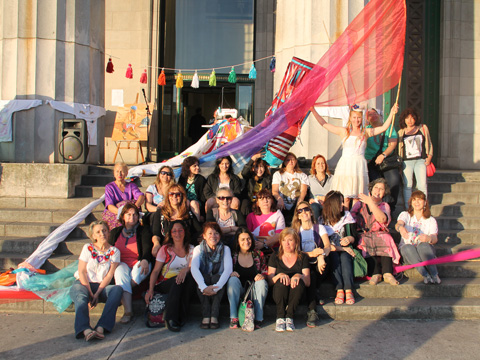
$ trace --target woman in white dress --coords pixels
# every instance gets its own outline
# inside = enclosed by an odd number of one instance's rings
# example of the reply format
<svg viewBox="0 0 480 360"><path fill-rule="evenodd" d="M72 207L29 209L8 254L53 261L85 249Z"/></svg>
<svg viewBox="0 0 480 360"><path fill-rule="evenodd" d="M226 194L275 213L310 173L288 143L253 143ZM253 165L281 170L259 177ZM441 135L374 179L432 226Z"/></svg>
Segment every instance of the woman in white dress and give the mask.
<svg viewBox="0 0 480 360"><path fill-rule="evenodd" d="M358 201L358 193L368 194L368 173L367 164L364 155L367 137L375 136L382 133L388 129L394 116L398 111L398 106L396 103L392 108L389 117L382 126L374 128L365 128L363 125L363 114L361 109L356 104L351 108L348 122L346 127L341 127L330 124L325 121L323 117L318 114L314 107L310 109L317 120L325 129L334 134L341 136L343 145L342 155L337 165L331 187L332 190L340 191L344 195L345 203L345 207L349 208L352 198L354 203Z"/></svg>

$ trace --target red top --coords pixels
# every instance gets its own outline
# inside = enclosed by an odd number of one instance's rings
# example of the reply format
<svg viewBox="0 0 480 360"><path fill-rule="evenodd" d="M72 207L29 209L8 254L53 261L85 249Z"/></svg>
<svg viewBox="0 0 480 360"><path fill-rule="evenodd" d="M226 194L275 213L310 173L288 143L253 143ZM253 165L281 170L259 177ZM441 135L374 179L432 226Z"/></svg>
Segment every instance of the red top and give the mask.
<svg viewBox="0 0 480 360"><path fill-rule="evenodd" d="M131 269L135 265L138 260L138 250L136 238L136 234L128 239L128 243L126 244L127 241L122 232L116 241L115 246L120 252L121 256L121 262L126 263Z"/></svg>

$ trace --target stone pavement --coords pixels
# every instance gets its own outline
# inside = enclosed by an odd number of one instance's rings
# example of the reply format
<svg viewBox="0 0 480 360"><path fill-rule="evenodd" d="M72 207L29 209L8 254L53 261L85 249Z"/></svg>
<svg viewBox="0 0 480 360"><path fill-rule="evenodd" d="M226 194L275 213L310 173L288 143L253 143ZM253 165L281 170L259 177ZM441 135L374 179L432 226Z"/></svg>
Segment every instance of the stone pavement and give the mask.
<svg viewBox="0 0 480 360"><path fill-rule="evenodd" d="M313 329L307 328L299 316L296 320L297 330L292 333L275 333L272 319L261 329L251 333L228 329L227 319L221 318L221 328L217 330L203 330L198 327L200 318L190 320L180 333L172 333L165 329L147 329L138 316L135 322L125 326L117 324L114 330L102 341L94 340L88 343L74 338L73 331L74 315L20 314L0 313L1 334L0 359L123 359L128 360L148 358L163 359L246 359L250 358L263 359L359 359L439 359L476 358L480 352L478 337L480 330L480 320L451 321L393 320L367 321L321 321L320 326Z"/></svg>

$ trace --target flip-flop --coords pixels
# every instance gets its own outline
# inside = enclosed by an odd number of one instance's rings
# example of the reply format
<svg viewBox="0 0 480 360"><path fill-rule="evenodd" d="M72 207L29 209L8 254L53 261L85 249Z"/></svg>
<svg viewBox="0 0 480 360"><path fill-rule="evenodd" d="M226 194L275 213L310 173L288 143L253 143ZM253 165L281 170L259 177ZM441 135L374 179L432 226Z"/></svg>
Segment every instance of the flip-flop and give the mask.
<svg viewBox="0 0 480 360"><path fill-rule="evenodd" d="M344 303L345 299L345 294L344 290L337 290L337 293L334 302L337 305L342 305Z"/></svg>
<svg viewBox="0 0 480 360"><path fill-rule="evenodd" d="M104 333L104 329L101 327L97 327L94 332L95 334L95 338L100 339L98 340L103 340L105 337ZM101 331L99 330L100 328L101 330Z"/></svg>
<svg viewBox="0 0 480 360"><path fill-rule="evenodd" d="M90 333L89 331L86 335L84 332L85 341L88 342L94 338L96 333L96 332L90 329Z"/></svg>

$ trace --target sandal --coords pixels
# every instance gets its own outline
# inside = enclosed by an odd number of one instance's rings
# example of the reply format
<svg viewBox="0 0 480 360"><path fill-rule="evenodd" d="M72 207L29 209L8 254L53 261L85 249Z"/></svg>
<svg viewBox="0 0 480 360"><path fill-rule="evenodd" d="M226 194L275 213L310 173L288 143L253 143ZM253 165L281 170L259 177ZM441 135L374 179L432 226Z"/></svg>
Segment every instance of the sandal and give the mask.
<svg viewBox="0 0 480 360"><path fill-rule="evenodd" d="M210 327L210 320L208 317L208 322L204 322L203 319L200 325L200 328L203 329L209 329Z"/></svg>
<svg viewBox="0 0 480 360"><path fill-rule="evenodd" d="M384 277L384 281L390 284L395 286L400 284L399 283L391 273L386 273L382 276Z"/></svg>
<svg viewBox="0 0 480 360"><path fill-rule="evenodd" d="M346 290L346 299L345 303L348 305L352 305L355 304L355 300L354 295L352 290Z"/></svg>
<svg viewBox="0 0 480 360"><path fill-rule="evenodd" d="M337 305L342 305L344 303L345 299L345 294L343 289L339 289L341 290L337 290L337 291L334 303Z"/></svg>
<svg viewBox="0 0 480 360"><path fill-rule="evenodd" d="M120 323L123 324L127 324L131 321L133 317L133 313L129 312L125 313L124 314L120 320Z"/></svg>
<svg viewBox="0 0 480 360"><path fill-rule="evenodd" d="M380 274L376 274L372 276L369 282L370 285L377 285L380 281L381 283L382 277L382 275Z"/></svg>
<svg viewBox="0 0 480 360"><path fill-rule="evenodd" d="M86 342L88 342L94 338L96 333L96 332L91 329L86 329L84 332L84 337Z"/></svg>
<svg viewBox="0 0 480 360"><path fill-rule="evenodd" d="M95 329L94 334L95 332L95 338L100 339L98 340L103 340L105 337L104 333L104 329L100 326L99 326Z"/></svg>

